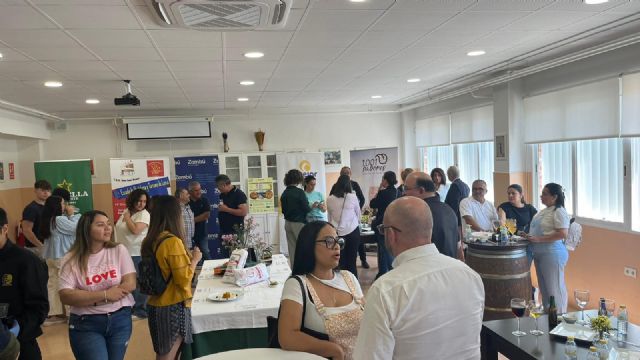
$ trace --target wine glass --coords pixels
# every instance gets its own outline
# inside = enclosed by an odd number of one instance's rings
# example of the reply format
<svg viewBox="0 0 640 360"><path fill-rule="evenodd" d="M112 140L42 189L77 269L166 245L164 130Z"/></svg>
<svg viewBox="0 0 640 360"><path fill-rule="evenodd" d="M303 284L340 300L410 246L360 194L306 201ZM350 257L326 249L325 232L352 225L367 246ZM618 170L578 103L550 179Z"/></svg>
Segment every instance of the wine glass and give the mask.
<svg viewBox="0 0 640 360"><path fill-rule="evenodd" d="M510 303L512 312L517 318L518 323L517 330L512 332L512 334L518 337L527 335L526 333L520 330L520 318L524 316L526 307L526 300L519 298L513 298Z"/></svg>
<svg viewBox="0 0 640 360"><path fill-rule="evenodd" d="M533 300L528 301L529 316L535 320L536 329L534 330L530 330L530 334L537 336L543 335L544 333L543 331L539 330L538 323L538 318L542 315L544 314L544 307L542 304L538 304Z"/></svg>
<svg viewBox="0 0 640 360"><path fill-rule="evenodd" d="M584 319L584 309L589 301L589 296L590 294L588 290L581 290L577 289L575 290L574 291L574 295L577 305L581 310L581 320L577 322L582 325L585 325L586 323Z"/></svg>
<svg viewBox="0 0 640 360"><path fill-rule="evenodd" d="M515 235L517 230L517 224L516 219L506 219L505 226L506 224L507 229L511 235Z"/></svg>

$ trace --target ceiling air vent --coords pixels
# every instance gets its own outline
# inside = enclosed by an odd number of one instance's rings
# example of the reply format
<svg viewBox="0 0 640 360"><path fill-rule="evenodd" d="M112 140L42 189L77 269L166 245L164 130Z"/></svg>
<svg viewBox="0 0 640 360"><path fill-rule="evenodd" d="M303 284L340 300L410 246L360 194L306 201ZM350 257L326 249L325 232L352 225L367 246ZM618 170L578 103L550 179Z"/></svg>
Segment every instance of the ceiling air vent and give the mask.
<svg viewBox="0 0 640 360"><path fill-rule="evenodd" d="M147 0L153 14L159 24L169 27L211 31L252 30L263 30L280 29L284 27L289 11L288 1L282 0L256 0L252 1L244 0Z"/></svg>

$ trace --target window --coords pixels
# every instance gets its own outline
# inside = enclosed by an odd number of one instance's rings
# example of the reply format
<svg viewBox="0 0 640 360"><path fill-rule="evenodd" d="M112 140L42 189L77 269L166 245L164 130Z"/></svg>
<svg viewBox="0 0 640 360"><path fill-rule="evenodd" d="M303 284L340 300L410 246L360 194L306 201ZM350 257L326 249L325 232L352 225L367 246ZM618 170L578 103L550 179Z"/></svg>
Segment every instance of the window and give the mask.
<svg viewBox="0 0 640 360"><path fill-rule="evenodd" d="M425 173L430 173L432 169L437 167L442 169L446 172L448 167L454 164L454 154L453 147L448 145L443 146L435 146L423 148L423 160L424 158L423 169Z"/></svg>
<svg viewBox="0 0 640 360"><path fill-rule="evenodd" d="M577 210L576 214L581 217L621 223L624 221L623 210L623 139L609 139L578 141L576 149Z"/></svg>
<svg viewBox="0 0 640 360"><path fill-rule="evenodd" d="M493 142L478 142L480 143L456 144L457 164L460 171L460 178L471 187L473 181L480 179L484 180L487 184L488 191L485 198L490 201L494 201L493 177L494 167L494 163L493 156L494 146Z"/></svg>
<svg viewBox="0 0 640 360"><path fill-rule="evenodd" d="M632 223L631 226L633 231L640 231L640 138L634 138L630 140L631 146L631 192L632 196L631 207L632 205L631 214Z"/></svg>
<svg viewBox="0 0 640 360"><path fill-rule="evenodd" d="M421 152L423 161L423 171L429 174L434 167L442 168L446 172L449 166L456 164L460 171L460 178L471 187L473 181L479 179L486 180L488 192L487 191L486 199L493 202L494 198L493 180L494 164L493 156L494 148L493 142L480 142L474 143L427 147L421 148Z"/></svg>
<svg viewBox="0 0 640 360"><path fill-rule="evenodd" d="M537 195L534 203L539 210L544 207L540 202L539 196L545 184L550 183L556 183L561 185L565 190L565 208L569 214L573 214L573 179L572 142L564 142L560 143L548 143L538 145L537 150L537 185Z"/></svg>

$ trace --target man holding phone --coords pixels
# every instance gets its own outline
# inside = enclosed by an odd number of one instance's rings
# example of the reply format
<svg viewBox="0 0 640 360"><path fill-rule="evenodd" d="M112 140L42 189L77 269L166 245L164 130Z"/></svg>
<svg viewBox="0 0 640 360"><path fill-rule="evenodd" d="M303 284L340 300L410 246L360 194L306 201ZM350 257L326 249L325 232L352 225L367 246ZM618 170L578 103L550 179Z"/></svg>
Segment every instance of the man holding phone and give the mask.
<svg viewBox="0 0 640 360"><path fill-rule="evenodd" d="M307 197L311 211L307 215L307 222L318 221L327 221L326 213L327 209L324 197L322 193L315 191L316 179L313 175L309 175L305 177L304 182L305 194Z"/></svg>

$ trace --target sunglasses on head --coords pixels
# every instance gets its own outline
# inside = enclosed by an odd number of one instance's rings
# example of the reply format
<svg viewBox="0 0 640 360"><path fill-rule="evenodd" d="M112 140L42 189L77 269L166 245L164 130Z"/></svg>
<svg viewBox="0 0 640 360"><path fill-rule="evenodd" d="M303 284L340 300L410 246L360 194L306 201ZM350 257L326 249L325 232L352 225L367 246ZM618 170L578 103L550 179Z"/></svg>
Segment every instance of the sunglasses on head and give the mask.
<svg viewBox="0 0 640 360"><path fill-rule="evenodd" d="M335 248L336 243L338 245L340 249L343 249L345 244L345 240L343 239L344 238L327 236L323 239L320 239L316 240L316 243L324 243L327 248L331 249Z"/></svg>

